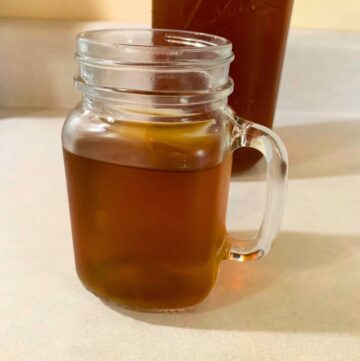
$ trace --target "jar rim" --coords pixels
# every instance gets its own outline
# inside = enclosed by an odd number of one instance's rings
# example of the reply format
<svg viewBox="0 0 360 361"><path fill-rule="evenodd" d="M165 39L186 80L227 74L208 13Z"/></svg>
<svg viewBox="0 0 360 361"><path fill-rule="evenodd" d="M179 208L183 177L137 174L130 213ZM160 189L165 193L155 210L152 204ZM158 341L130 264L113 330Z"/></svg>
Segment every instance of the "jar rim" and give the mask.
<svg viewBox="0 0 360 361"><path fill-rule="evenodd" d="M134 29L120 28L116 29L95 30L81 33L77 37L77 51L76 55L79 65L79 73L75 78L76 87L84 93L92 96L117 99L138 102L155 102L165 104L189 104L200 103L226 97L232 92L233 85L229 75L229 64L234 58L231 41L219 36L204 33L180 30L154 29Z"/></svg>
<svg viewBox="0 0 360 361"><path fill-rule="evenodd" d="M233 61L232 44L228 39L216 35L183 30L165 29L133 28L114 28L112 29L104 29L81 32L77 37L77 50L76 57L79 59L86 59L97 63L118 64L146 64L157 65L164 64L169 65L169 62L174 64L193 63L206 65ZM204 55L199 57L199 52Z"/></svg>
<svg viewBox="0 0 360 361"><path fill-rule="evenodd" d="M177 35L187 35L187 38L183 37L184 40L191 41L197 40L193 44L188 43L181 46L182 48L199 49L201 47L223 47L227 48L232 46L231 41L223 37L213 34L185 30L169 29L132 28L111 28L109 29L99 29L81 32L77 36L77 41L85 41L91 43L95 43L99 44L125 46L151 48L158 47L162 47L165 45L147 44L139 44L126 42L126 38L120 41L119 36L117 41L104 40L107 38L100 36L110 36L114 33L122 34L124 36L131 34L151 33L160 35L163 34L165 38L169 37L173 38ZM175 45L166 44L166 47L171 48L179 48L179 43L174 43Z"/></svg>

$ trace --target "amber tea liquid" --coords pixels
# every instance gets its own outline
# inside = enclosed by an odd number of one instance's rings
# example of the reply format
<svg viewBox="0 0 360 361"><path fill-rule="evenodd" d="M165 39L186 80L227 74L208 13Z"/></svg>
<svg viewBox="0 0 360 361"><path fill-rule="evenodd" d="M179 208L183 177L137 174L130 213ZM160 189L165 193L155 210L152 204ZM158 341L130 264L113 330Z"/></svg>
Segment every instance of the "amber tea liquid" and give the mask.
<svg viewBox="0 0 360 361"><path fill-rule="evenodd" d="M104 162L76 155L64 149L64 155L77 270L79 276L85 286L101 297L136 309L183 308L199 303L210 291L215 281L219 263L226 255L228 245L226 237L225 220L229 181L231 170L231 156L227 156L220 164L212 168L196 170L168 170L139 168Z"/></svg>
<svg viewBox="0 0 360 361"><path fill-rule="evenodd" d="M229 97L229 102L237 114L244 118L271 128L273 121L283 60L293 2L293 0L180 0L173 1L165 0L152 0L152 24L153 28L192 30L220 35L232 41L235 59L230 68L230 74L234 81L235 86L233 94ZM255 149L244 148L234 151L233 171L242 171L254 165L261 156Z"/></svg>

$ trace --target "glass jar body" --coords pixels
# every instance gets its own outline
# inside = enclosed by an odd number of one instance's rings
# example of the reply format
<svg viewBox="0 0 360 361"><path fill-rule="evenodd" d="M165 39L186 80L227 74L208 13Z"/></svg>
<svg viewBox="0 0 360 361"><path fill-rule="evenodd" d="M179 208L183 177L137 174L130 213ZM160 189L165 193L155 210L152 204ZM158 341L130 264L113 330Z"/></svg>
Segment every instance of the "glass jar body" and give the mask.
<svg viewBox="0 0 360 361"><path fill-rule="evenodd" d="M78 34L76 55L79 65L79 72L75 79L76 87L83 92L83 100L69 115L64 124L62 138L76 266L79 277L88 289L103 298L133 309L155 311L179 310L192 306L204 299L213 287L221 260L228 259L242 262L260 258L268 253L279 229L284 201L287 173L287 157L286 150L280 139L269 129L238 117L226 104L234 83L228 76L229 64L233 60L232 45L227 39L208 34L180 31L141 29L109 29ZM233 151L244 147L256 149L264 154L268 167L267 176L268 192L263 220L255 238L242 241L226 232L226 210L231 171Z"/></svg>
<svg viewBox="0 0 360 361"><path fill-rule="evenodd" d="M215 282L220 261L228 257L229 243L225 226L226 211L231 169L231 134L233 126L224 101L212 108L209 104L201 112L189 109L173 111L158 109L147 110L132 106L131 110L116 106L116 111L105 105L103 101L86 99L70 113L64 125L62 138L77 272L85 287L99 296L127 307L145 310L181 309L194 305L206 297Z"/></svg>

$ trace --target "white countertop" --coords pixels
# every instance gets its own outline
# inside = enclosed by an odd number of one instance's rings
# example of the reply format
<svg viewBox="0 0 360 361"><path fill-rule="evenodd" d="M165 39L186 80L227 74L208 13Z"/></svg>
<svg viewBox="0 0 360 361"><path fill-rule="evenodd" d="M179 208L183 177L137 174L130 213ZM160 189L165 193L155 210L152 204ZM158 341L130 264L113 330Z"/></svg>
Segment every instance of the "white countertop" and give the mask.
<svg viewBox="0 0 360 361"><path fill-rule="evenodd" d="M205 302L187 313L169 314L150 314L112 309L84 289L75 273L61 150L60 133L65 111L8 110L2 109L0 116L0 361L68 361L169 360L173 361L212 360L292 360L347 360L360 360L360 115L281 113L277 120L277 131L288 147L291 165L287 204L281 232L270 254L262 260L244 264L224 262L216 286ZM263 189L260 164L251 171L233 179L229 215L230 228L241 230L254 228L260 214Z"/></svg>

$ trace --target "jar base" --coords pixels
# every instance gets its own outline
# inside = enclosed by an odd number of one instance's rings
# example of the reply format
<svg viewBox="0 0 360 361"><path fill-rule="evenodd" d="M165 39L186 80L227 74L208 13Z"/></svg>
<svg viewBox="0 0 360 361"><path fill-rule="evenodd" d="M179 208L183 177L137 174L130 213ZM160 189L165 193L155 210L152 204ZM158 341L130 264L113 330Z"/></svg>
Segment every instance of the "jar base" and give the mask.
<svg viewBox="0 0 360 361"><path fill-rule="evenodd" d="M167 308L169 309L163 308L165 309L159 308L150 308L150 309L127 305L120 302L113 301L109 299L102 297L98 295L94 294L96 296L108 307L118 312L125 311L131 311L143 313L181 313L189 311L193 309L196 305L180 308Z"/></svg>
<svg viewBox="0 0 360 361"><path fill-rule="evenodd" d="M193 305L184 307L176 308L145 308L134 306L129 305L103 296L90 289L84 284L82 283L86 290L93 294L95 296L104 304L108 307L118 312L126 311L132 311L144 313L180 313L189 311L193 309L198 303Z"/></svg>

